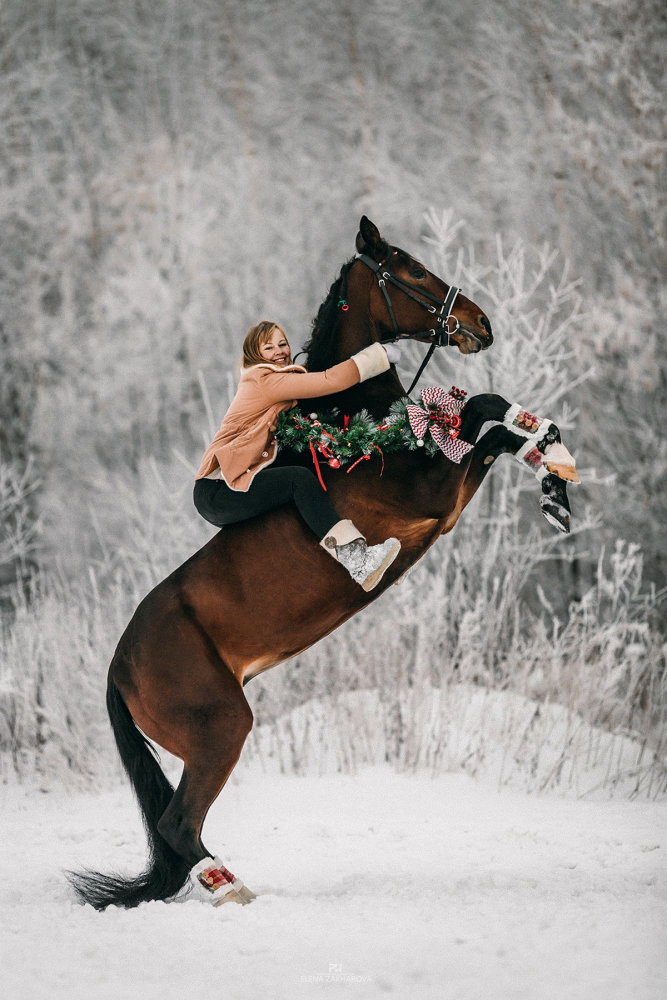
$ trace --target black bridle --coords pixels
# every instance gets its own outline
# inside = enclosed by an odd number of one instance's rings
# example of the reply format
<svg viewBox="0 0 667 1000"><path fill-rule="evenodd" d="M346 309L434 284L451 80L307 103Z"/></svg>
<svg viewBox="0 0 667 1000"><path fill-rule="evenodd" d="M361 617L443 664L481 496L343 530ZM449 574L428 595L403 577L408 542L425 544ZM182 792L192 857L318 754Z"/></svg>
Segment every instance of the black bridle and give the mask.
<svg viewBox="0 0 667 1000"><path fill-rule="evenodd" d="M379 263L366 254L358 254L356 258L366 265L374 273L386 304L393 328L393 336L381 343L394 343L400 339L416 339L431 338L430 347L408 391L409 395L429 362L436 348L449 345L450 337L461 327L458 318L452 314L454 303L460 291L458 287L451 285L444 299L439 299L427 291L410 284L385 268L385 260ZM417 332L401 332L398 325L387 289L387 283L397 288L411 299L425 308L434 318L435 326L429 329ZM454 322L454 327L450 330L449 323L451 318Z"/></svg>

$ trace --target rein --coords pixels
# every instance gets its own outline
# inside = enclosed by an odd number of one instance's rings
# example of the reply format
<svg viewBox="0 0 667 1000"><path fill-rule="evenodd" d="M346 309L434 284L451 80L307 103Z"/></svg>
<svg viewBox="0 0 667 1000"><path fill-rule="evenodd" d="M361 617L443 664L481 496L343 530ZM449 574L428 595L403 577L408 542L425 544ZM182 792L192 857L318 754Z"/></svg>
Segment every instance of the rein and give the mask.
<svg viewBox="0 0 667 1000"><path fill-rule="evenodd" d="M358 254L356 258L366 265L376 277L390 316L394 335L381 343L394 343L400 339L420 339L426 337L432 337L429 349L407 392L409 395L432 357L436 347L449 346L450 338L460 327L458 318L452 315L452 309L461 288L451 285L444 299L440 300L425 290L417 288L384 268L385 261L379 263L366 254ZM398 325L387 289L388 282L423 307L435 318L435 326L430 329L417 332L401 333ZM448 328L450 318L455 322L453 329Z"/></svg>

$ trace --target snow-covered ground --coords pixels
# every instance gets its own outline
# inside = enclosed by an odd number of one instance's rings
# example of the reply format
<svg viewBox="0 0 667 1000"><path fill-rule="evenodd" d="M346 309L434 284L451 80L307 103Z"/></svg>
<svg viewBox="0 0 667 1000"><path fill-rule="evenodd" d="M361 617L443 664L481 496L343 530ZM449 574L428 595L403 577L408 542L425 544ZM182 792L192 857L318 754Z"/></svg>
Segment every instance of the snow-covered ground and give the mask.
<svg viewBox="0 0 667 1000"><path fill-rule="evenodd" d="M61 872L81 865L138 872L146 843L128 786L94 795L33 792L7 786L0 791L4 830L0 874L3 889L0 916L2 995L10 1000L94 997L98 1000L170 1000L191 995L199 1000L322 997L510 1000L661 1000L667 993L665 846L667 803L623 800L587 801L498 790L461 774L401 775L379 766L354 775L294 777L267 774L254 765L241 769L210 812L204 840L259 896L250 906L226 905L216 910L196 901L146 904L135 910L98 913L75 902Z"/></svg>

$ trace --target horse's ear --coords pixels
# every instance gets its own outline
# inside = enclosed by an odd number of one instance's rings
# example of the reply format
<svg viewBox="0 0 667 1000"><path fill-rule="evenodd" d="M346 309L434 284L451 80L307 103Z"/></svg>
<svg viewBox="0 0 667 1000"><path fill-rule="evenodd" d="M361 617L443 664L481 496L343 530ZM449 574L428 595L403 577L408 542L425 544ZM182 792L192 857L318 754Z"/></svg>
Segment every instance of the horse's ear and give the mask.
<svg viewBox="0 0 667 1000"><path fill-rule="evenodd" d="M361 217L359 231L356 238L356 249L358 253L365 253L380 261L386 255L388 248L386 241L382 238L378 229L365 215Z"/></svg>

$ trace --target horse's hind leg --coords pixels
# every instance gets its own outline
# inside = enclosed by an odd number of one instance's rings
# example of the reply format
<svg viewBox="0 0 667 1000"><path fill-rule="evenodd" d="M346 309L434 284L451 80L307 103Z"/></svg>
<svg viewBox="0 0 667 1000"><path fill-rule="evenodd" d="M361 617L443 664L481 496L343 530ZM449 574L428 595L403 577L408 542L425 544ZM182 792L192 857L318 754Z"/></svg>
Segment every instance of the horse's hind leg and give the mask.
<svg viewBox="0 0 667 1000"><path fill-rule="evenodd" d="M204 845L201 838L203 823L210 807L224 786L238 760L245 740L252 726L253 715L239 684L230 673L223 701L218 700L193 708L181 709L180 732L188 731L185 737L181 736L181 755L184 761L183 775L171 801L158 823L159 833L175 851L185 859L192 870L191 878L202 895L208 894L213 903L231 900L246 902L255 897L240 880L231 875Z"/></svg>

